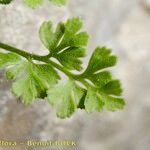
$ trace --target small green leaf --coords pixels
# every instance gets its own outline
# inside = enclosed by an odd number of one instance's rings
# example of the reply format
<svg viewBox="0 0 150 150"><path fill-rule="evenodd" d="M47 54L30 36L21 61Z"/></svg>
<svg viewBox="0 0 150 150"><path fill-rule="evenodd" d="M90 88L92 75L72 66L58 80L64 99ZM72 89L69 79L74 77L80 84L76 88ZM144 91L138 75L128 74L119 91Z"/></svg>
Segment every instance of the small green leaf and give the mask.
<svg viewBox="0 0 150 150"><path fill-rule="evenodd" d="M67 47L73 46L74 47L86 47L88 42L89 34L88 36L87 32L80 32L80 31L82 28L83 24L80 18L78 17L74 17L72 18L67 20L67 22L65 24L65 31L64 36L62 40L57 49L57 51L59 51Z"/></svg>
<svg viewBox="0 0 150 150"><path fill-rule="evenodd" d="M39 35L42 42L45 46L50 52L51 56L55 58L65 67L70 70L80 70L82 69L81 64L82 66L82 61L79 59L85 56L86 47L87 45L89 36L88 35L86 32L80 32L80 31L82 27L82 22L80 18L78 17L73 17L75 18L68 19L66 23L60 23L58 24L55 32L53 32L52 28L52 24L49 20L49 22L44 22L41 26L39 31Z"/></svg>
<svg viewBox="0 0 150 150"><path fill-rule="evenodd" d="M90 76L86 77L92 81L92 83L93 83L99 88L103 87L104 86L112 80L112 77L111 72L107 71L103 71L95 74L91 74Z"/></svg>
<svg viewBox="0 0 150 150"><path fill-rule="evenodd" d="M82 98L83 94L84 94L84 90L75 84L76 83L70 80L65 84L56 85L55 87L49 89L48 94L48 100L50 104L54 105L57 111L57 116L61 118L63 118L70 117L75 111L76 110L81 98Z"/></svg>
<svg viewBox="0 0 150 150"><path fill-rule="evenodd" d="M29 104L33 102L36 98L43 98L47 96L46 93L47 89L57 83L57 80L60 79L58 75L54 69L49 65L45 64L35 64L28 62L26 62L26 66L25 64L23 69L24 75L21 79L14 82L12 88L13 93L18 97L22 97L22 99L24 103ZM14 74L14 70L12 73L10 69L9 72L12 74Z"/></svg>
<svg viewBox="0 0 150 150"><path fill-rule="evenodd" d="M122 94L122 90L120 81L118 80L113 80L111 81L106 84L105 83L105 87L104 85L100 90L104 92L105 93L113 95L120 96Z"/></svg>
<svg viewBox="0 0 150 150"><path fill-rule="evenodd" d="M21 58L20 56L13 53L1 53L0 51L0 68L6 67L6 66L10 65L15 64L22 59Z"/></svg>
<svg viewBox="0 0 150 150"><path fill-rule="evenodd" d="M57 45L59 42L64 33L64 25L63 23L59 23L57 27L55 32L54 33L52 29L52 25L51 21L47 21L49 22L44 22L41 26L39 31L39 35L42 42L49 51L54 51L57 46Z"/></svg>
<svg viewBox="0 0 150 150"><path fill-rule="evenodd" d="M100 70L105 68L114 66L115 65L117 61L117 57L113 55L111 55L111 50L105 47L99 47L97 48L96 48L89 62L89 64L87 68L86 73L92 73L90 72L94 73Z"/></svg>
<svg viewBox="0 0 150 150"><path fill-rule="evenodd" d="M13 82L12 90L14 94L18 97L21 97L23 102L26 104L31 104L35 98L37 98L39 93L38 92L38 91L35 85L36 85L36 83L34 79L35 78L33 78L29 76L28 76L23 79L17 80L14 84Z"/></svg>
<svg viewBox="0 0 150 150"><path fill-rule="evenodd" d="M105 71L107 70L101 71L102 70L115 65L116 63L117 57L111 54L111 50L106 48L106 47L99 48L101 47L99 47L95 49L90 60L87 68L83 74L82 76L87 79L91 81L93 85L90 85L89 83L87 94L85 98L85 108L88 112L92 112L95 110L99 111L104 107L110 110L115 110L123 108L123 107L125 103L123 99L116 97L112 97L112 95L119 96L121 96L122 92L121 85L119 81L120 80L113 79L113 78L110 71ZM95 89L92 91L93 87Z"/></svg>
<svg viewBox="0 0 150 150"><path fill-rule="evenodd" d="M85 49L83 48L75 47L71 47L67 49L63 52L62 53L58 53L56 56L56 57L59 61L64 66L68 69L70 70L77 69L75 70L80 70L82 69L81 64L82 66L82 61L79 59L84 56L85 56Z"/></svg>
<svg viewBox="0 0 150 150"><path fill-rule="evenodd" d="M98 111L99 112L103 110L104 102L103 102L101 97L100 97L98 93L91 88L88 88L87 93L85 100L85 110L89 113L93 113L91 112Z"/></svg>
<svg viewBox="0 0 150 150"><path fill-rule="evenodd" d="M72 35L76 33L82 28L83 24L83 23L79 17L74 17L69 19L68 19L66 23L65 24L66 30L66 34L68 34Z"/></svg>
<svg viewBox="0 0 150 150"><path fill-rule="evenodd" d="M121 98L112 97L112 96L103 95L103 100L105 104L104 107L109 110L111 111L115 111L119 109L123 109L125 105L125 101Z"/></svg>

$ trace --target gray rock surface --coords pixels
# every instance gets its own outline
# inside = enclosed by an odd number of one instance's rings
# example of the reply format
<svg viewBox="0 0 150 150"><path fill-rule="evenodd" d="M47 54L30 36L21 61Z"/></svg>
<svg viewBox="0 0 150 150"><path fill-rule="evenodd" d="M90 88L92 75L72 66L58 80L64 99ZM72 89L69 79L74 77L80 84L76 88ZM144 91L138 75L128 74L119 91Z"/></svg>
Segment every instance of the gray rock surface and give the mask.
<svg viewBox="0 0 150 150"><path fill-rule="evenodd" d="M47 139L51 140L56 139L71 139L77 141L77 147L73 148L56 148L59 149L65 149L69 150L73 149L84 150L150 150L150 119L149 115L150 111L150 32L150 0L128 0L124 1L120 0L81 0L71 1L68 7L62 7L60 8L53 6L47 2L45 5L35 10L30 9L23 4L22 0L15 0L10 6L0 6L0 41L2 41L16 46L25 49L41 54L46 54L47 52L42 45L38 37L38 29L41 23L45 20L51 20L55 23L71 16L81 16L85 23L85 28L91 35L91 39L89 44L88 53L90 55L95 47L98 45L107 45L108 47L112 47L114 53L118 55L119 59L119 63L114 69L114 74L122 80L124 89L124 96L127 102L127 105L124 110L113 112L109 112L105 111L101 113L96 113L89 115L79 110L69 119L63 120L56 118L54 109L49 106L47 102L41 100L36 102L31 106L25 106L15 99L9 90L10 84L3 77L2 70L0 73L0 139L7 139L21 141L28 139ZM22 150L26 147L21 145L14 150ZM50 147L48 148L34 148L37 150L45 149L50 150L54 149ZM87 63L89 56L85 60ZM1 147L0 150L7 149Z"/></svg>

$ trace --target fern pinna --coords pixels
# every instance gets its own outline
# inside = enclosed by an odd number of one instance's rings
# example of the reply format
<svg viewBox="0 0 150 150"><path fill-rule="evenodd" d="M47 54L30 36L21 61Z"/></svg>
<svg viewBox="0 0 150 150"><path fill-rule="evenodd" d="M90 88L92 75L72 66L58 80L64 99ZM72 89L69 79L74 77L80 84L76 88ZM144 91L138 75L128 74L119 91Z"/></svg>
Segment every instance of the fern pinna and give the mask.
<svg viewBox="0 0 150 150"><path fill-rule="evenodd" d="M84 31L81 31L83 23L79 17L75 17L67 20L65 23L59 22L54 32L51 20L47 21L42 24L39 31L39 36L42 42L49 52L49 54L45 56L41 56L34 54L32 54L6 44L0 43L0 48L9 51L9 53L0 52L0 68L5 70L5 75L8 80L12 80L12 92L26 104L30 104L39 98L46 99L48 100L49 104L53 105L56 109L57 115L58 117L63 118L69 117L78 109L83 109L89 113L97 111L99 112L105 109L113 111L124 108L125 102L123 98L121 98L122 91L120 81L114 78L110 72L109 68L115 66L117 61L117 56L113 55L110 49L106 47L96 47L92 55L86 68L84 70L82 67L82 59L85 55L89 37L88 33ZM64 73L68 78L68 80L64 82L60 82L61 78L58 70ZM78 71L78 73L73 73L74 70Z"/></svg>

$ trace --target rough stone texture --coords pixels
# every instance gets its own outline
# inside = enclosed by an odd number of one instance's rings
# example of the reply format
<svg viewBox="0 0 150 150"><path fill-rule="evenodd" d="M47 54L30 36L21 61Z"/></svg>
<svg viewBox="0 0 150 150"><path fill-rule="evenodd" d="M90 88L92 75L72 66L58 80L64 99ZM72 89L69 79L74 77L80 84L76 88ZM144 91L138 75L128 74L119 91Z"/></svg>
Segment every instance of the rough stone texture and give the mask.
<svg viewBox="0 0 150 150"><path fill-rule="evenodd" d="M94 47L98 45L107 45L112 48L119 58L119 62L117 66L114 70L115 75L122 80L124 88L124 96L127 101L127 105L124 110L116 112L108 112L96 113L89 115L81 111L76 112L72 118L64 120L58 119L55 115L55 111L44 101L38 101L28 108L15 99L9 90L10 86L10 83L3 79L2 71L0 74L0 139L22 140L31 139L70 139L77 140L78 146L74 148L65 148L68 150L72 149L85 150L150 150L150 99L149 101L150 93L149 91L150 87L150 31L150 0L128 0L124 1L120 0L72 0L68 7L64 7L60 8L53 6L48 3L38 9L33 10L23 5L23 0L16 0L14 3L8 6L0 6L0 41L6 42L21 48L32 50L29 52L36 52L40 54L44 54L47 52L38 39L38 29L42 21L49 19L56 23L61 20L63 20L70 16L81 16L85 22L85 29L87 29L91 35L91 40L89 44L88 54L90 55ZM21 150L26 148L21 146L16 148L16 150ZM37 150L45 149L47 148L34 148ZM47 150L52 150L53 148L48 147ZM84 61L87 62L89 57ZM4 149L0 147L0 150Z"/></svg>

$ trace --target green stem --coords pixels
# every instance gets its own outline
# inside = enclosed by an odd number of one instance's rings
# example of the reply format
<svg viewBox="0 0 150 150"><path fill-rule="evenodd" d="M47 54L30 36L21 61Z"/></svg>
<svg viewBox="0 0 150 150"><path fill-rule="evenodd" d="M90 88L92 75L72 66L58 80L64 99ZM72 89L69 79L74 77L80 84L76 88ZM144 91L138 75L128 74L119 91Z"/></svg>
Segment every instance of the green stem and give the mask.
<svg viewBox="0 0 150 150"><path fill-rule="evenodd" d="M8 51L13 52L22 56L28 59L28 58L32 58L36 59L40 60L38 59L45 56L40 56L33 54L29 53L25 51L11 46L0 42L0 48L1 48Z"/></svg>
<svg viewBox="0 0 150 150"><path fill-rule="evenodd" d="M49 55L42 56L34 54L29 53L25 51L11 46L0 42L0 48L1 48L8 51L21 55L21 56L26 58L27 59L33 58L32 59L40 61L51 64L52 65L56 68L63 72L64 73L71 78L77 79L79 76L80 75L75 75L70 72L66 69L60 65L51 60L50 59Z"/></svg>

